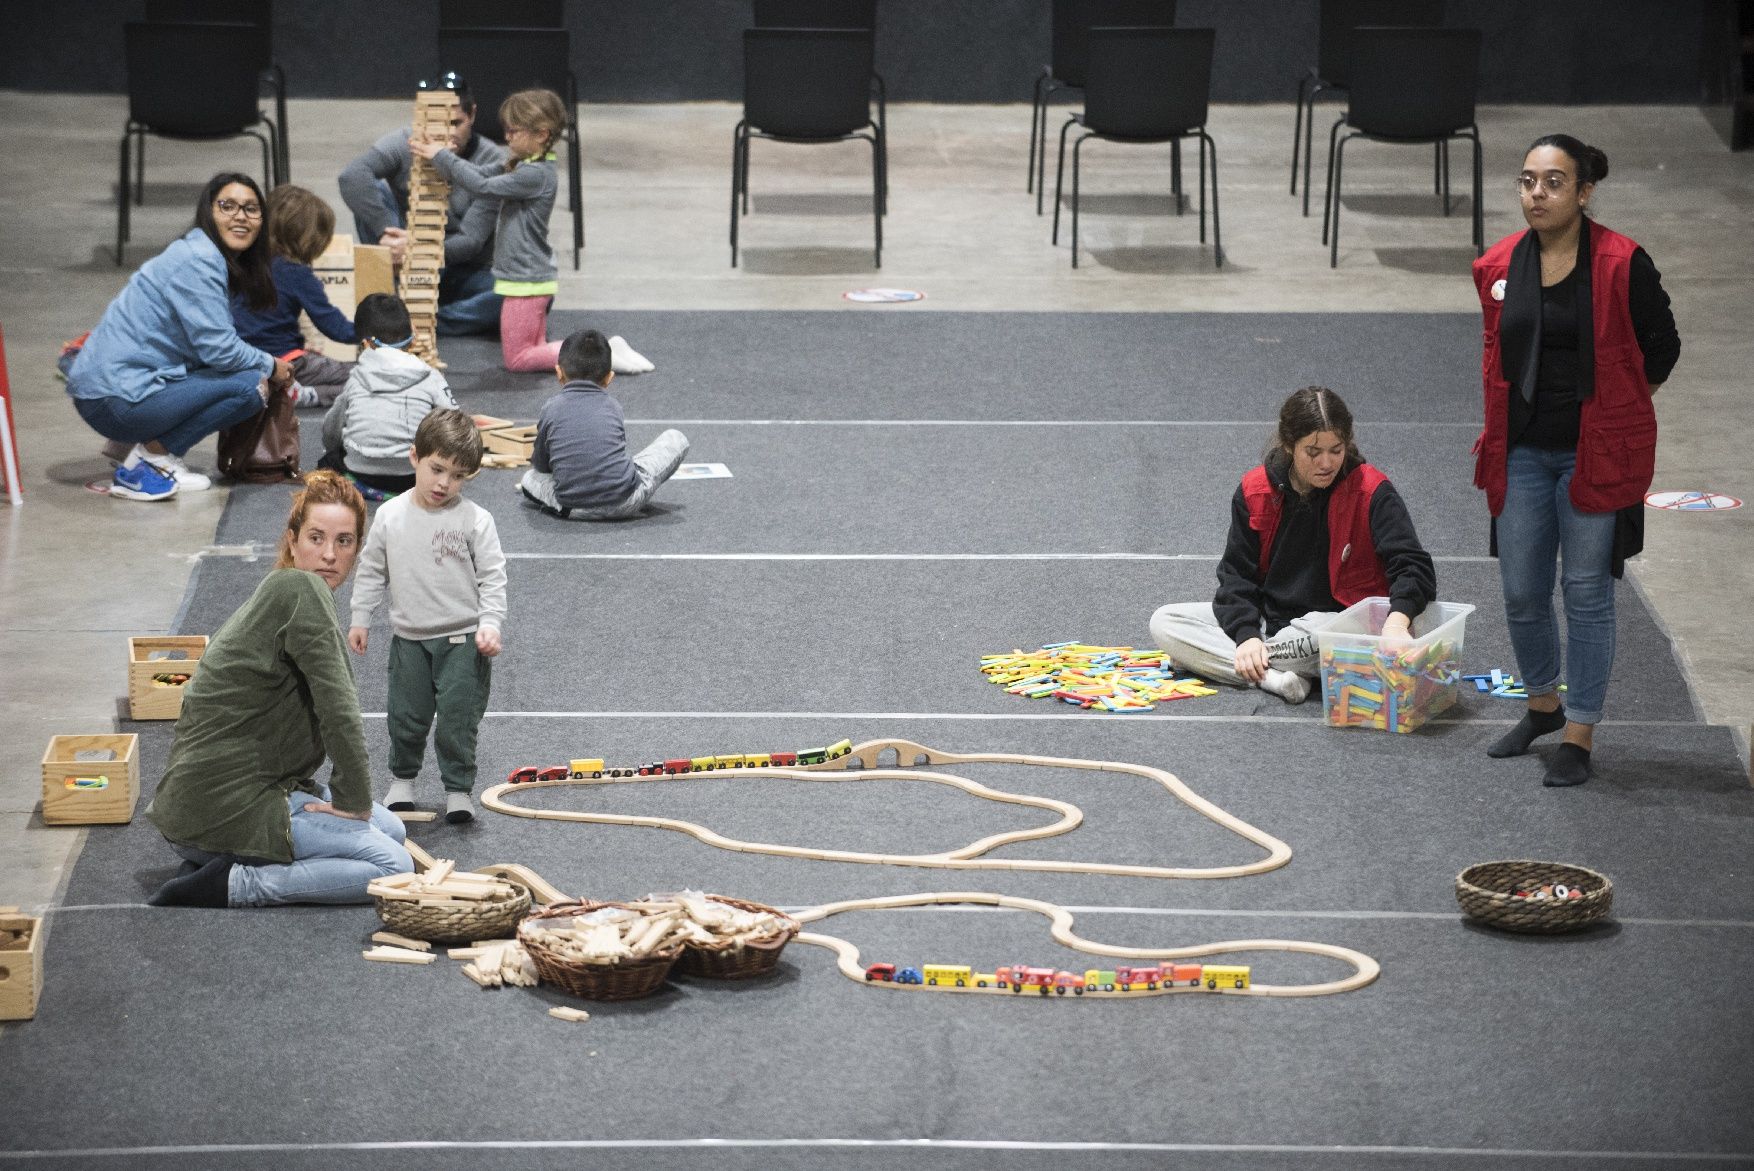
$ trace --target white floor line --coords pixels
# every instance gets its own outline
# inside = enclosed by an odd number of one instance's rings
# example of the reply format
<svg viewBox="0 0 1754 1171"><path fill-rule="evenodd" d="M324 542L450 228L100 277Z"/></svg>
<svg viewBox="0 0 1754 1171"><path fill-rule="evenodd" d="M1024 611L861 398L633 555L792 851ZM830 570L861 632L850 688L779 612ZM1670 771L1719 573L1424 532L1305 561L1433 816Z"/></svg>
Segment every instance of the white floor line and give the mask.
<svg viewBox="0 0 1754 1171"><path fill-rule="evenodd" d="M640 719L688 720L711 719L760 720L828 720L985 721L1030 721L1088 719L1111 719L1128 722L1266 723L1326 730L1326 725L1317 720L1303 720L1288 716L1169 714L1143 712L1136 714L1092 716L1087 712L1056 712L978 713L910 712L732 711L487 711L484 719L572 719L581 720ZM1521 710L1514 708L1503 717L1439 718L1429 721L1428 726L1449 725L1493 726L1517 723ZM1678 720L1607 720L1602 720L1602 727L1694 728L1711 726ZM362 719L386 719L384 711L362 712Z"/></svg>
<svg viewBox="0 0 1754 1171"><path fill-rule="evenodd" d="M1093 420L895 419L663 419L626 419L627 424L662 426L769 426L872 427L1036 427L1060 429L1069 427L1182 428L1255 428L1270 430L1278 424L1271 420ZM1454 428L1480 431L1480 422L1373 422L1363 431L1388 428Z"/></svg>
<svg viewBox="0 0 1754 1171"><path fill-rule="evenodd" d="M1309 919L1359 920L1421 920L1458 921L1463 917L1458 912L1224 909L1067 905L1065 909L1075 914L1210 918ZM1712 928L1754 929L1754 921L1726 919L1668 919L1615 917L1611 922L1623 926L1702 929ZM25 908L27 914L48 916L72 913L127 910L156 910L147 903L106 903ZM944 905L893 909L905 913L1033 914L1009 908L965 905ZM788 912L802 911L813 903L779 908Z"/></svg>
<svg viewBox="0 0 1754 1171"><path fill-rule="evenodd" d="M1754 1154L1743 1152L1647 1151L1422 1146L1414 1145L1122 1142L912 1138L712 1138L471 1140L467 1141L428 1140L289 1143L191 1144L51 1150L0 1151L0 1160L38 1160L116 1158L318 1152L602 1150L861 1149L997 1151L1091 1153L1235 1153L1334 1156L1406 1155L1484 1160L1539 1159L1746 1163Z"/></svg>
<svg viewBox="0 0 1754 1171"><path fill-rule="evenodd" d="M1169 554L1114 552L1092 553L1063 552L1057 553L659 553L507 552L505 557L515 560L634 560L715 561L1059 561L1218 562L1218 554ZM1491 563L1498 559L1488 556L1458 556L1434 556L1437 563Z"/></svg>

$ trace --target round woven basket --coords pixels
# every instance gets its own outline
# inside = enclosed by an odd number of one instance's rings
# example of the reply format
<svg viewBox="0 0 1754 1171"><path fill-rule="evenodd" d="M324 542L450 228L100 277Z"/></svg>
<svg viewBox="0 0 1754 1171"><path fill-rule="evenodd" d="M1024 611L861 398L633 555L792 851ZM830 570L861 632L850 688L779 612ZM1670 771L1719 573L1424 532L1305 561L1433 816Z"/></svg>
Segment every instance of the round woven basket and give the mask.
<svg viewBox="0 0 1754 1171"><path fill-rule="evenodd" d="M748 979L768 975L776 969L783 948L801 929L801 925L775 908L756 902L718 895L708 895L708 899L748 912L774 914L786 925L781 931L764 940L745 942L740 946L729 940L706 944L688 943L675 969L678 973L714 979Z"/></svg>
<svg viewBox="0 0 1754 1171"><path fill-rule="evenodd" d="M613 906L639 910L625 903L588 901L579 903L553 905L526 916L518 926L517 936L536 966L541 983L555 986L576 997L594 1000L625 1000L642 998L653 993L662 985L681 952L681 947L676 947L638 959L624 959L615 963L591 963L561 954L545 944L527 928L540 925L544 919L569 919L604 907Z"/></svg>
<svg viewBox="0 0 1754 1171"><path fill-rule="evenodd" d="M376 897L377 910L386 928L394 933L437 943L458 943L510 937L532 904L530 891L516 884L507 883L515 893L477 901L465 906L423 906L417 900Z"/></svg>
<svg viewBox="0 0 1754 1171"><path fill-rule="evenodd" d="M1564 863L1528 860L1507 860L1478 863L1462 871L1455 880L1455 895L1464 913L1475 921L1507 931L1533 933L1560 933L1579 929L1605 916L1612 906L1613 885L1606 876L1588 868ZM1515 898L1516 891L1535 892L1539 887L1561 885L1583 892L1581 898Z"/></svg>

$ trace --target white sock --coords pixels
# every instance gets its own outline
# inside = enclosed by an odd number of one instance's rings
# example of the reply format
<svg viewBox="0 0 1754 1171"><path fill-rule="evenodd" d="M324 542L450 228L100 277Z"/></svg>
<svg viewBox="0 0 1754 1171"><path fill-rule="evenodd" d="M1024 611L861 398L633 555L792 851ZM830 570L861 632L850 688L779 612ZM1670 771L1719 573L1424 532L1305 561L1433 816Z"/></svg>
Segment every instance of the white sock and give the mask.
<svg viewBox="0 0 1754 1171"><path fill-rule="evenodd" d="M385 798L385 806L391 810L412 809L414 805L413 784L411 780L398 779L393 781Z"/></svg>
<svg viewBox="0 0 1754 1171"><path fill-rule="evenodd" d="M612 370L619 375L641 374L652 371L655 367L652 363L636 351L619 335L609 338L612 361Z"/></svg>
<svg viewBox="0 0 1754 1171"><path fill-rule="evenodd" d="M148 454L143 445L135 444L120 466L127 469L131 469L137 466Z"/></svg>
<svg viewBox="0 0 1754 1171"><path fill-rule="evenodd" d="M472 820L475 812L471 794L466 792L448 791L446 805L446 821L455 824Z"/></svg>
<svg viewBox="0 0 1754 1171"><path fill-rule="evenodd" d="M1298 674L1270 667L1265 673L1259 685L1261 689L1277 696L1289 704L1298 704L1303 702L1309 694L1312 685L1310 680Z"/></svg>

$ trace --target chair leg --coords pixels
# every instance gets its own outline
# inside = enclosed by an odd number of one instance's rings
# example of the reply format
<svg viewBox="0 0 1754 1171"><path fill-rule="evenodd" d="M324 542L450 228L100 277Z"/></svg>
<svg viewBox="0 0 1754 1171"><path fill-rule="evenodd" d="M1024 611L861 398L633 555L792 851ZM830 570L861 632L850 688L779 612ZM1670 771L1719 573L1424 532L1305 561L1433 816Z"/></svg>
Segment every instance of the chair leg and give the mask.
<svg viewBox="0 0 1754 1171"><path fill-rule="evenodd" d="M1205 199L1206 177L1206 141L1203 133L1199 142L1199 239L1203 246L1206 238L1206 208Z"/></svg>
<svg viewBox="0 0 1754 1171"><path fill-rule="evenodd" d="M1074 164L1071 219L1072 227L1071 232L1072 266L1075 270L1078 267L1080 169L1081 145L1090 135L1082 135L1073 146L1073 160Z"/></svg>
<svg viewBox="0 0 1754 1171"><path fill-rule="evenodd" d="M1476 129L1472 138L1474 172L1473 179L1473 224L1474 240L1477 256L1482 255L1484 250L1483 211L1483 159L1482 148Z"/></svg>
<svg viewBox="0 0 1754 1171"><path fill-rule="evenodd" d="M1451 212L1451 196L1448 139L1443 139L1438 145L1438 152L1441 158L1441 189L1445 216L1449 216Z"/></svg>
<svg viewBox="0 0 1754 1171"><path fill-rule="evenodd" d="M131 130L125 129L119 145L119 178L117 190L117 213L116 264L120 268L124 262L124 248L129 235L130 161L129 143Z"/></svg>
<svg viewBox="0 0 1754 1171"><path fill-rule="evenodd" d="M1177 216L1185 214L1185 196L1183 191L1182 176L1181 139L1172 139L1172 192Z"/></svg>
<svg viewBox="0 0 1754 1171"><path fill-rule="evenodd" d="M1057 247L1063 184L1063 178L1067 132L1073 123L1071 118L1063 125L1059 138L1059 148L1056 172L1056 194L1051 241ZM1045 159L1045 142L1042 152ZM1040 184L1038 184L1038 198L1040 194Z"/></svg>
<svg viewBox="0 0 1754 1171"><path fill-rule="evenodd" d="M1434 143L1434 156L1433 160L1434 168L1433 178L1434 182L1434 194L1439 195L1443 194L1442 165L1443 146L1441 141Z"/></svg>
<svg viewBox="0 0 1754 1171"><path fill-rule="evenodd" d="M568 160L569 180L569 200L571 205L573 224L573 265L576 272L581 268L581 255L584 244L584 225L582 211L582 161L576 124L569 124Z"/></svg>
<svg viewBox="0 0 1754 1171"><path fill-rule="evenodd" d="M1343 180L1343 152L1345 143L1353 136L1349 135L1339 139L1334 154L1331 176L1333 189L1332 204L1333 217L1332 224L1330 267L1337 268L1337 258L1340 212L1340 193Z"/></svg>
<svg viewBox="0 0 1754 1171"><path fill-rule="evenodd" d="M872 151L874 236L874 267L880 270L881 264L883 205L884 207L885 166L883 161L882 132L879 127L876 135L869 138Z"/></svg>
<svg viewBox="0 0 1754 1171"><path fill-rule="evenodd" d="M251 136L256 137L262 149L262 159L264 168L265 184L264 190L271 190L275 185L275 172L274 153L269 146L269 137L251 131Z"/></svg>
<svg viewBox="0 0 1754 1171"><path fill-rule="evenodd" d="M270 64L275 92L276 121L278 128L278 177L280 183L290 183L290 140L286 101L286 80L284 70L277 64Z"/></svg>
<svg viewBox="0 0 1754 1171"><path fill-rule="evenodd" d="M738 242L739 198L742 181L742 166L745 123L740 121L734 132L731 183L730 219L729 236L731 251L731 266L735 269L738 265Z"/></svg>
<svg viewBox="0 0 1754 1171"><path fill-rule="evenodd" d="M135 190L134 194L136 206L143 206L144 198L144 153L145 133L144 129L136 129L135 134Z"/></svg>
<svg viewBox="0 0 1754 1171"><path fill-rule="evenodd" d="M1298 184L1298 169L1303 132L1305 92L1311 77L1307 74L1299 78L1295 100L1295 113L1290 182L1290 194L1296 195Z"/></svg>
<svg viewBox="0 0 1754 1171"><path fill-rule="evenodd" d="M882 77L873 73L873 83L877 89L878 105L878 120L877 124L879 136L885 144L884 151L885 160L883 168L882 214L887 215L887 204L888 186L886 156L887 127L886 106L886 85Z"/></svg>
<svg viewBox="0 0 1754 1171"><path fill-rule="evenodd" d="M1322 243L1328 243L1330 216L1329 206L1334 187L1335 147L1339 129L1346 121L1344 116L1335 122L1330 131L1330 143L1328 155L1327 182L1324 197L1324 214ZM1306 198L1308 193L1308 180L1306 179Z"/></svg>
<svg viewBox="0 0 1754 1171"><path fill-rule="evenodd" d="M1033 193L1035 189L1035 180L1037 164L1036 155L1038 148L1046 148L1037 129L1044 101L1042 92L1043 86L1049 75L1045 67L1043 73L1035 79L1032 88L1031 126L1028 163L1026 179L1026 193Z"/></svg>
<svg viewBox="0 0 1754 1171"><path fill-rule="evenodd" d="M1326 90L1336 88L1318 81L1311 87L1308 99L1308 114L1305 125L1303 185L1304 183L1303 206L1303 214L1306 219L1310 213L1310 197L1309 193L1313 151L1313 131L1315 102L1320 93Z"/></svg>
<svg viewBox="0 0 1754 1171"><path fill-rule="evenodd" d="M1048 116L1047 99L1058 89L1070 89L1074 87L1056 85L1050 80L1043 93L1041 114L1042 138L1041 149L1037 158L1038 167L1036 187L1038 217L1043 213L1043 195L1045 188L1045 138L1047 130Z"/></svg>
<svg viewBox="0 0 1754 1171"><path fill-rule="evenodd" d="M1201 132L1203 152L1208 146L1211 154L1211 183L1213 238L1216 267L1221 269L1223 262L1219 213L1218 172L1215 141L1202 128Z"/></svg>

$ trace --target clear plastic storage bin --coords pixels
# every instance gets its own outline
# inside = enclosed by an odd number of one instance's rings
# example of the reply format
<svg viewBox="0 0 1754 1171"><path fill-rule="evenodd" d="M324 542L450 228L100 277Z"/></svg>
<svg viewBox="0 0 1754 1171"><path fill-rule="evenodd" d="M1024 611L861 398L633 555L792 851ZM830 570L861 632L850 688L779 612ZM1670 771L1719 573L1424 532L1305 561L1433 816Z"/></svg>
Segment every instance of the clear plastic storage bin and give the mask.
<svg viewBox="0 0 1754 1171"><path fill-rule="evenodd" d="M1365 727L1401 733L1411 732L1453 705L1459 696L1465 623L1473 605L1435 601L1411 623L1412 640L1384 640L1381 631L1390 610L1390 598L1371 596L1351 606L1318 632L1324 717L1329 726Z"/></svg>

